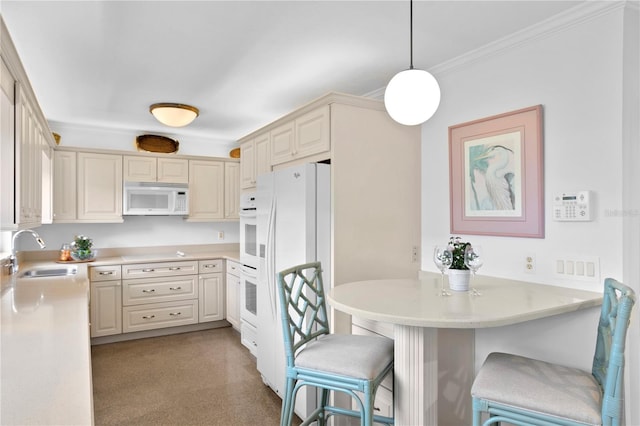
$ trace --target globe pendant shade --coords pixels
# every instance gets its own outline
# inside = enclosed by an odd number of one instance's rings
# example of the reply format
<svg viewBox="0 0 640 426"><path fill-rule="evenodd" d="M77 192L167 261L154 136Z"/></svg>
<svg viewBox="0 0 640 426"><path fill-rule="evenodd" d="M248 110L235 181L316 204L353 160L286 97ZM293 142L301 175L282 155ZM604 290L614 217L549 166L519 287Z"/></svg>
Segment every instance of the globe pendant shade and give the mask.
<svg viewBox="0 0 640 426"><path fill-rule="evenodd" d="M394 121L404 125L415 125L423 123L433 116L439 106L441 95L440 88L436 80L433 75L424 70L414 69L409 69L398 73L390 80L385 90L384 99L385 106L388 113Z"/></svg>

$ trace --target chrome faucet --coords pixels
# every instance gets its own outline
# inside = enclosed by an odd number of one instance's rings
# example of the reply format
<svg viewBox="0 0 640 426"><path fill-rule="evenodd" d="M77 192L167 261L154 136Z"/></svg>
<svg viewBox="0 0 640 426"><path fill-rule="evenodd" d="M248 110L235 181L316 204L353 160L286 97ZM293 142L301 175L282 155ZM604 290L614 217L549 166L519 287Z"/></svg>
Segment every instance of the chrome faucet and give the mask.
<svg viewBox="0 0 640 426"><path fill-rule="evenodd" d="M10 274L17 273L19 268L17 256L17 252L15 247L15 243L18 236L23 233L30 233L34 237L36 241L39 245L42 250L47 246L38 233L30 229L25 229L17 232L13 235L11 245L11 254L9 258L9 262Z"/></svg>

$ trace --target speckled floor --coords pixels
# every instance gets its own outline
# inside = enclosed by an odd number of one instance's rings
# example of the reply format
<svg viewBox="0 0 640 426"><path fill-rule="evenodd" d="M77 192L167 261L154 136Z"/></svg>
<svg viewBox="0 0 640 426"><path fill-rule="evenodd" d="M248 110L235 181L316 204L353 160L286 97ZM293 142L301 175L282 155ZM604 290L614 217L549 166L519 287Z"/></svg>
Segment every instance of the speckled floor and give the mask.
<svg viewBox="0 0 640 426"><path fill-rule="evenodd" d="M281 401L277 395L263 384L255 364L255 360L241 344L238 333L230 328L225 328L109 344L92 346L92 357L95 425L279 425Z"/></svg>

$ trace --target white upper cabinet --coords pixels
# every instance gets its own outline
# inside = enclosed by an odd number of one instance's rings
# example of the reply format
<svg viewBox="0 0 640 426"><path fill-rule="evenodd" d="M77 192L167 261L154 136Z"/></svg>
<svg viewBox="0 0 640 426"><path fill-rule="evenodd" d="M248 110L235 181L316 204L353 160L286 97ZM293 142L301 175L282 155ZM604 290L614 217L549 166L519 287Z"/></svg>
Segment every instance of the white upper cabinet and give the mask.
<svg viewBox="0 0 640 426"><path fill-rule="evenodd" d="M271 152L270 133L266 132L250 140L241 144L241 189L250 189L255 187L257 176L263 173L271 171Z"/></svg>
<svg viewBox="0 0 640 426"><path fill-rule="evenodd" d="M77 194L78 200L77 217L80 221L95 222L122 222L122 155L78 152L77 157Z"/></svg>
<svg viewBox="0 0 640 426"><path fill-rule="evenodd" d="M303 115L297 118L293 121L282 125L276 128L271 131L271 164L275 165L329 151L330 147L330 107L327 105Z"/></svg>
<svg viewBox="0 0 640 426"><path fill-rule="evenodd" d="M240 182L240 163L234 162L224 162L224 218L227 219L239 219Z"/></svg>
<svg viewBox="0 0 640 426"><path fill-rule="evenodd" d="M76 175L77 171L76 162L77 155L76 152L64 151L56 151L54 154L53 179L53 222L75 221L77 218L77 202Z"/></svg>
<svg viewBox="0 0 640 426"><path fill-rule="evenodd" d="M11 42L11 38L3 21L0 18L0 32L1 48L0 53L1 107L0 122L1 128L0 167L2 171L0 209L0 228L10 230L38 227L42 222L43 198L43 180L47 186L52 178L50 164L45 163L50 149L54 144L51 132L39 106L17 52Z"/></svg>
<svg viewBox="0 0 640 426"><path fill-rule="evenodd" d="M189 201L190 205L188 221L211 221L224 219L224 166L225 162L221 161L195 160L189 160Z"/></svg>
<svg viewBox="0 0 640 426"><path fill-rule="evenodd" d="M188 183L189 179L188 168L188 160L184 159L148 157L142 156L125 156L123 158L123 165L124 181L135 182L155 182L178 183Z"/></svg>

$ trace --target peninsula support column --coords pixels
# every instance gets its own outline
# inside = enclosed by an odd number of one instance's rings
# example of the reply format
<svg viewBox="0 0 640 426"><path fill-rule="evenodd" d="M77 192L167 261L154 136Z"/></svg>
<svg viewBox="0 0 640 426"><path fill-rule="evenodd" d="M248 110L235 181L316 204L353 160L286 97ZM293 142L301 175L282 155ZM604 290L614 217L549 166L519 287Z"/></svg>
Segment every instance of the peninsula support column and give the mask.
<svg viewBox="0 0 640 426"><path fill-rule="evenodd" d="M399 325L395 325L394 330L395 347L394 352L395 359L394 370L394 407L395 425L400 426L411 426L416 425L435 426L438 422L437 402L438 394L438 330L434 328L427 328Z"/></svg>

